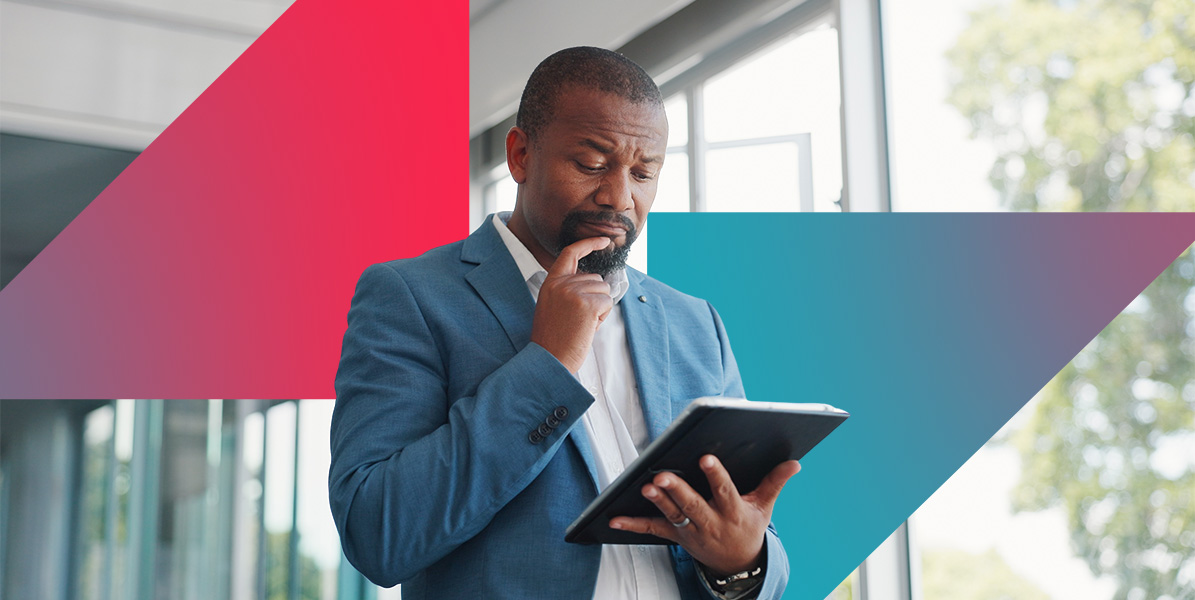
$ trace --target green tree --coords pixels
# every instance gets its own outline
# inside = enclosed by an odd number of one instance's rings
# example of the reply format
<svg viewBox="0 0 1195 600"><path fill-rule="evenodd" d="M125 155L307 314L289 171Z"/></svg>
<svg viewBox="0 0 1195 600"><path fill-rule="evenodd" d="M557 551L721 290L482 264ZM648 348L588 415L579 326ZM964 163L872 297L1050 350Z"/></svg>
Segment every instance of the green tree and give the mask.
<svg viewBox="0 0 1195 600"><path fill-rule="evenodd" d="M981 555L956 550L926 551L922 558L922 589L924 598L948 598L952 600L1049 600L1049 595L1013 571L1000 555L992 549Z"/></svg>
<svg viewBox="0 0 1195 600"><path fill-rule="evenodd" d="M266 556L265 583L267 600L286 600L289 596L289 591L291 573L289 557L291 532L268 532L266 540ZM297 561L298 589L298 599L303 600L320 600L322 574L314 559L309 556L300 554Z"/></svg>
<svg viewBox="0 0 1195 600"><path fill-rule="evenodd" d="M977 10L947 57L954 72L949 100L970 122L973 136L991 141L998 152L989 179L1007 207L1015 210L1144 211L1195 211L1195 3L1190 0L1012 0ZM1060 505L1067 511L1073 546L1095 574L1114 576L1119 583L1116 598L1190 598L1195 584L1195 332L1195 259L1189 249L1044 389L1034 419L1011 440L1022 454L1025 471L1012 499L1016 510L1037 510Z"/></svg>

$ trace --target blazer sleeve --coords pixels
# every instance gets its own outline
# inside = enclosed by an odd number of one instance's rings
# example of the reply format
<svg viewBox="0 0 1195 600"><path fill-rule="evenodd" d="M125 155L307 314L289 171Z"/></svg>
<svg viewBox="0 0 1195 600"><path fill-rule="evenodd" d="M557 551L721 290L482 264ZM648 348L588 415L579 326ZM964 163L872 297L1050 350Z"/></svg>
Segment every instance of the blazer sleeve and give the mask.
<svg viewBox="0 0 1195 600"><path fill-rule="evenodd" d="M331 426L330 504L347 560L374 583L386 587L408 580L480 532L496 513L538 476L593 398L555 357L533 342L479 382L474 397L449 398L445 363L423 312L403 277L392 266L381 264L368 268L360 279L351 305L336 382L337 399ZM528 435L542 424L559 422L538 443Z"/></svg>

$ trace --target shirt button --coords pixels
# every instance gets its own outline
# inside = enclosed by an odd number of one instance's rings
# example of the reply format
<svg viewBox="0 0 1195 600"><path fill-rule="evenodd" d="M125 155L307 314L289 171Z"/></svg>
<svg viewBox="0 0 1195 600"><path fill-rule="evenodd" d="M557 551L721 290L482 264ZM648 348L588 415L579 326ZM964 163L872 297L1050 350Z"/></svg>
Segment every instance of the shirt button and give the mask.
<svg viewBox="0 0 1195 600"><path fill-rule="evenodd" d="M639 546L638 549L641 554L646 554L647 552L647 547L645 546Z"/></svg>

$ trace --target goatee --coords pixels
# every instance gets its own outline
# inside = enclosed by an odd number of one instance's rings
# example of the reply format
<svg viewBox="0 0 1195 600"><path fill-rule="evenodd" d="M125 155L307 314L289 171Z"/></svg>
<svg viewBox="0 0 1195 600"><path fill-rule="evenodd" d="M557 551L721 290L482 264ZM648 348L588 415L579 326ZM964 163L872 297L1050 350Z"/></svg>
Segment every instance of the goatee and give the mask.
<svg viewBox="0 0 1195 600"><path fill-rule="evenodd" d="M558 254L564 247L588 237L578 233L579 228L586 223L614 224L626 228L625 243L617 247L613 242L605 249L592 252L581 259L578 263L578 271L596 274L605 277L624 268L633 241L637 238L638 232L633 222L625 216L611 212L595 211L576 211L567 214L561 226L559 240L556 250Z"/></svg>

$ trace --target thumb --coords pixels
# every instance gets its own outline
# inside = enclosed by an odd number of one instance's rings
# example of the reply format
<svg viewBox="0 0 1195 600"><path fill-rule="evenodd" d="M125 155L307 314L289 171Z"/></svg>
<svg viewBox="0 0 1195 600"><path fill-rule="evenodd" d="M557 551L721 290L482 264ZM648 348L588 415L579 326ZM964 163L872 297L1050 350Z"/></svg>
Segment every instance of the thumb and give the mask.
<svg viewBox="0 0 1195 600"><path fill-rule="evenodd" d="M757 505L765 506L770 509L775 502L787 481L800 470L800 463L795 460L790 460L781 463L768 474L755 490L747 495Z"/></svg>

